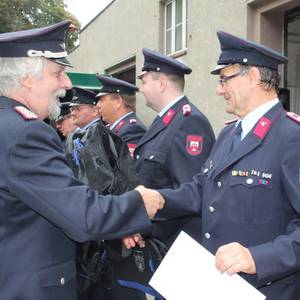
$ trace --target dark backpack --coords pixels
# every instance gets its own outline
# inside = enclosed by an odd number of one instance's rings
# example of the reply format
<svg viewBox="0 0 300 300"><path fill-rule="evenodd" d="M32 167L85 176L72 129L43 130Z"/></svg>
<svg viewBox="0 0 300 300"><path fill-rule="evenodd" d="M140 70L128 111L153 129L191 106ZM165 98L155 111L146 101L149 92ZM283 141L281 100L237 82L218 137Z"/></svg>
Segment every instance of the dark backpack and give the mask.
<svg viewBox="0 0 300 300"><path fill-rule="evenodd" d="M146 247L142 248L136 247L130 251L123 249L121 240L105 241L92 241L78 245L77 265L77 269L79 277L79 293L87 297L99 283L103 288L112 289L116 284L127 287L137 289L152 295L159 299L163 299L152 288L148 286L148 282L165 254L167 250L165 246L157 240L153 239L146 239ZM90 126L86 132L82 133L74 133L73 140L74 145L71 153L67 155L69 163L79 180L93 188L103 195L110 194L114 194L118 195L135 188L139 183L131 157L126 143L118 136L105 127L101 121Z"/></svg>

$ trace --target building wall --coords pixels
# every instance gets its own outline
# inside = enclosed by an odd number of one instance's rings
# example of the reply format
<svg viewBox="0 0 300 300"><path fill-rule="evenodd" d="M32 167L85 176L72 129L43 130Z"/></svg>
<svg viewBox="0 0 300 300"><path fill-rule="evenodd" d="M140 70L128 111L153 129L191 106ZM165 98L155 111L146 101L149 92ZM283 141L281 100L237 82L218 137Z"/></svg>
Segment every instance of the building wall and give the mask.
<svg viewBox="0 0 300 300"><path fill-rule="evenodd" d="M210 75L210 71L215 67L220 51L216 35L216 30L223 30L246 38L250 36L260 41L261 39L260 32L253 20L260 20L258 9L267 3L279 1L251 0L188 0L187 51L177 58L190 66L193 70L192 74L186 77L186 94L195 105L206 114L217 135L223 126L225 120L234 118L225 113L225 102L223 98L216 95L216 89L218 77ZM162 13L163 1L157 0L116 0L97 17L80 33L80 46L70 54L70 60L75 67L74 71L87 72L97 72L101 73L116 64L131 57L136 59L136 75L140 72L143 62L141 49L145 47L163 52L163 38L164 14ZM139 93L137 103L137 112L148 126L154 117L155 113L145 106L143 96ZM285 3L289 0L281 0ZM136 83L140 87L138 79Z"/></svg>

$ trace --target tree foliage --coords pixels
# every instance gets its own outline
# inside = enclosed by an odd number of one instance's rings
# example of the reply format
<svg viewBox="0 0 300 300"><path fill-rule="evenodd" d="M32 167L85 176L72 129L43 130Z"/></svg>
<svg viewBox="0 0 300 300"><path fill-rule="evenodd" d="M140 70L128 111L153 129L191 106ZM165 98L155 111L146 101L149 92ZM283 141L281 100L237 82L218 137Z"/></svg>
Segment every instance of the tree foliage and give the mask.
<svg viewBox="0 0 300 300"><path fill-rule="evenodd" d="M22 30L47 26L67 19L72 21L72 22L79 30L80 24L76 17L66 10L66 5L64 0L0 0L0 33ZM78 32L73 32L68 35L67 48L69 50L73 48L78 37Z"/></svg>

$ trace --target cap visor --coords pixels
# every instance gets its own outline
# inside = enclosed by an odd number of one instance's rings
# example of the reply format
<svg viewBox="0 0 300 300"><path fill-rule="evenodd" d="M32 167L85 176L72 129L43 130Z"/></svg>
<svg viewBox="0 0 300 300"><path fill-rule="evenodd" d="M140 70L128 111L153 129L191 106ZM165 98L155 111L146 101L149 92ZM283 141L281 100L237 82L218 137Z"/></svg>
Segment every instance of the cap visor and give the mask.
<svg viewBox="0 0 300 300"><path fill-rule="evenodd" d="M210 72L210 74L215 75L219 75L221 70L229 66L227 65L218 65L215 69Z"/></svg>
<svg viewBox="0 0 300 300"><path fill-rule="evenodd" d="M69 106L72 107L81 105L83 103L70 103Z"/></svg>
<svg viewBox="0 0 300 300"><path fill-rule="evenodd" d="M137 79L141 79L148 71L142 71L137 77Z"/></svg>
<svg viewBox="0 0 300 300"><path fill-rule="evenodd" d="M99 93L94 97L98 97L103 96L108 94L110 94L105 92L101 92Z"/></svg>
<svg viewBox="0 0 300 300"><path fill-rule="evenodd" d="M62 58L54 58L56 59L52 58L48 58L52 61L54 61L54 62L64 66L67 66L73 68L73 67L69 61L64 57Z"/></svg>

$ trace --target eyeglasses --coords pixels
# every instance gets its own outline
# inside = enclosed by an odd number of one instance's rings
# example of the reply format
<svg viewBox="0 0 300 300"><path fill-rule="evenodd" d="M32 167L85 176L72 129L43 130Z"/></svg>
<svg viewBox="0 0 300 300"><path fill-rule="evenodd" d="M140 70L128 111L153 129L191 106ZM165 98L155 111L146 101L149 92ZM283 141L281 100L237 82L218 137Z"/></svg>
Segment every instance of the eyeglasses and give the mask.
<svg viewBox="0 0 300 300"><path fill-rule="evenodd" d="M227 81L228 81L240 75L242 76L247 73L248 70L243 68L240 71L232 75L227 76L223 75L219 78L219 84L223 87Z"/></svg>

